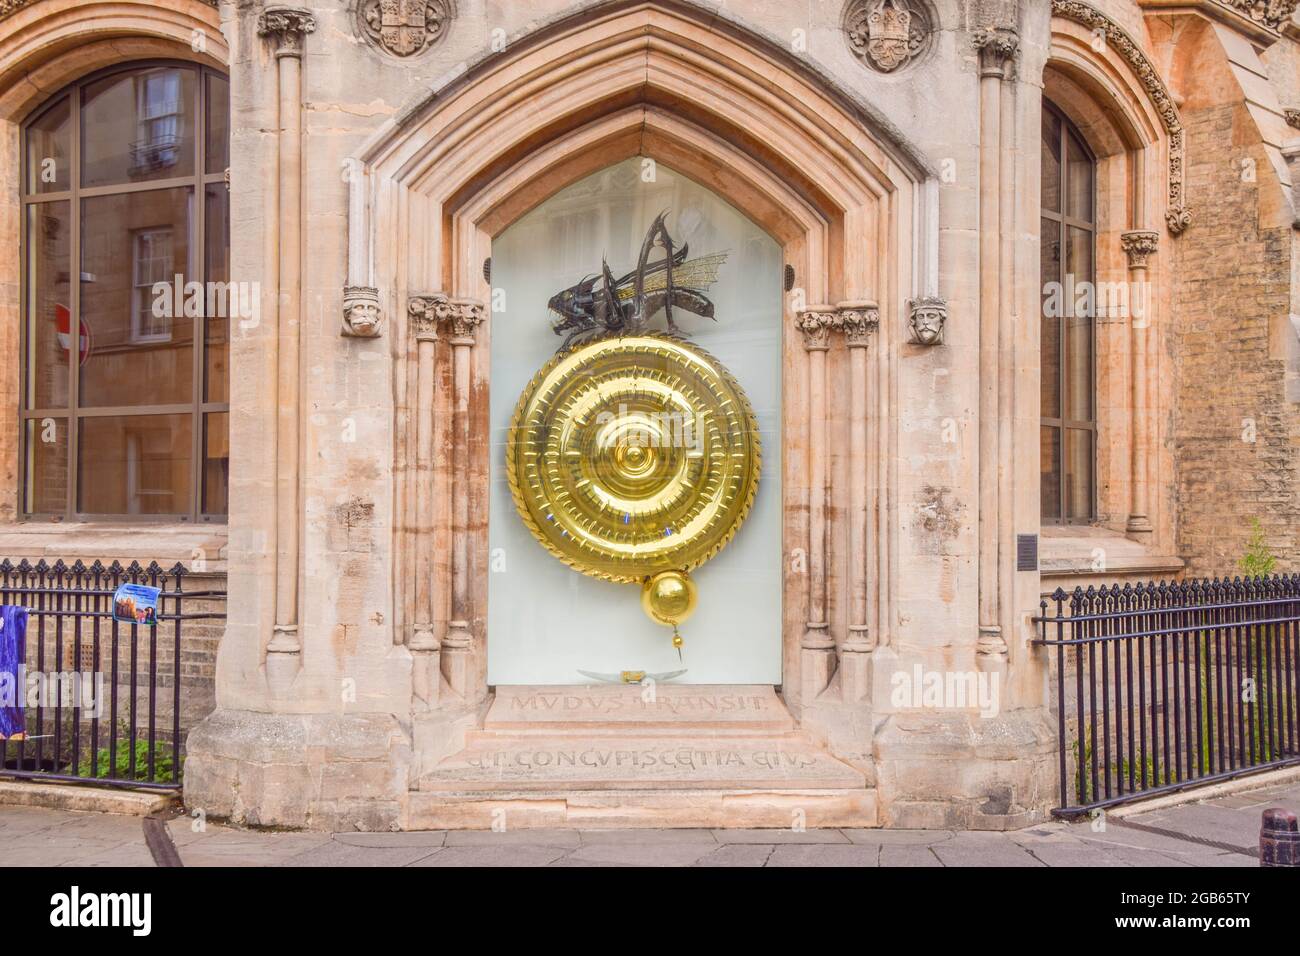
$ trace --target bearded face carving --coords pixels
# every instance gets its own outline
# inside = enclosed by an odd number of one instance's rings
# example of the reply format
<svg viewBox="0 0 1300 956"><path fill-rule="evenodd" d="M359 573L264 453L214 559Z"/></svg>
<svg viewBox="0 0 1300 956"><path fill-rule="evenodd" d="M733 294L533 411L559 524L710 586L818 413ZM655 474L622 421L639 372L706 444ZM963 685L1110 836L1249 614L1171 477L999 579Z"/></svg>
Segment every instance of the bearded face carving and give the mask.
<svg viewBox="0 0 1300 956"><path fill-rule="evenodd" d="M380 333L380 318L381 314L377 290L372 288L349 286L344 289L344 312L343 335L355 337L377 337Z"/></svg>
<svg viewBox="0 0 1300 956"><path fill-rule="evenodd" d="M909 325L910 339L915 345L930 346L942 344L947 317L947 302L940 297L923 297L912 301Z"/></svg>

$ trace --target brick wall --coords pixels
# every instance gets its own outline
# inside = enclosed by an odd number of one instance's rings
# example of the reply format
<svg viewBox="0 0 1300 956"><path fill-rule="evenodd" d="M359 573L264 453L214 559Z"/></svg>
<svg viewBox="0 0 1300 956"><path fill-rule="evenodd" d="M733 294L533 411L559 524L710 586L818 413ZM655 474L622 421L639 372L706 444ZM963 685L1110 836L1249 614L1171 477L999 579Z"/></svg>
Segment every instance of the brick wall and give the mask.
<svg viewBox="0 0 1300 956"><path fill-rule="evenodd" d="M1182 113L1188 136L1188 195L1196 217L1189 231L1174 241L1174 305L1167 345L1177 381L1176 401L1168 421L1173 444L1178 550L1188 563L1189 576L1236 574L1257 517L1282 571L1300 569L1300 498L1296 497L1300 416L1285 396L1286 362L1270 353L1270 326L1289 313L1292 229L1261 226L1261 190L1279 190L1250 119L1240 105L1226 105Z"/></svg>

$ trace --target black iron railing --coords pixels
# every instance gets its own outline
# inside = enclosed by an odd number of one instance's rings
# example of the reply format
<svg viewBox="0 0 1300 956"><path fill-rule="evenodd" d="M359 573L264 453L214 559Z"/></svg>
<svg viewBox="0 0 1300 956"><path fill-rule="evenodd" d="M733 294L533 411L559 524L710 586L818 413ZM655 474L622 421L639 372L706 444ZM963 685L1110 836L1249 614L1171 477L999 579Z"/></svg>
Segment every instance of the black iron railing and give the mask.
<svg viewBox="0 0 1300 956"><path fill-rule="evenodd" d="M1300 575L1204 580L1057 591L1041 604L1038 644L1052 649L1060 750L1058 816L1070 817L1144 797L1300 763Z"/></svg>
<svg viewBox="0 0 1300 956"><path fill-rule="evenodd" d="M185 622L225 618L225 591L186 589L190 571L179 563L165 571L159 565L82 563L12 561L0 560L0 604L26 607L28 614L24 673L20 688L26 727L24 738L0 742L0 777L32 778L160 789L180 789L184 754L182 723L185 706L183 627ZM115 590L124 582L160 588L156 623L146 625L114 621L112 603Z"/></svg>

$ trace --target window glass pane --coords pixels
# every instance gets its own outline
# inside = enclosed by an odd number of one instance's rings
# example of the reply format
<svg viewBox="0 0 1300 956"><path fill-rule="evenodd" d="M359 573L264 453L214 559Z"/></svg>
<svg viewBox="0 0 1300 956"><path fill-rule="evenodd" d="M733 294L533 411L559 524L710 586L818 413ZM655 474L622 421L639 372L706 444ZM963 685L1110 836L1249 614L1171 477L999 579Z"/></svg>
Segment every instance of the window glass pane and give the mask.
<svg viewBox="0 0 1300 956"><path fill-rule="evenodd" d="M91 335L91 353L80 369L80 407L183 403L192 402L193 365L192 344L195 309L202 308L206 298L198 286L188 294L183 287L195 270L191 261L190 227L193 189L181 188L94 197L83 201L81 311ZM176 296L177 276L183 290Z"/></svg>
<svg viewBox="0 0 1300 956"><path fill-rule="evenodd" d="M1067 516L1074 520L1089 520L1093 515L1093 437L1091 432L1083 429L1067 429L1065 453Z"/></svg>
<svg viewBox="0 0 1300 956"><path fill-rule="evenodd" d="M196 97L196 75L194 70L172 67L154 67L113 74L89 85L83 89L81 128L82 185L86 187L130 183L192 175L194 171L194 117Z"/></svg>
<svg viewBox="0 0 1300 956"><path fill-rule="evenodd" d="M204 399L210 402L227 402L229 398L229 349L230 319L232 315L251 317L252 310L261 304L251 301L251 290L227 286L226 294L215 294L214 308L206 309L206 359ZM229 283L229 208L228 191L224 184L212 184L205 188L205 250L207 278L210 283Z"/></svg>
<svg viewBox="0 0 1300 956"><path fill-rule="evenodd" d="M70 202L55 202L27 206L26 327L26 407L33 409L67 408L69 399L69 348L74 340L70 333L71 321L70 251L71 247ZM83 335L80 344L83 352L88 344Z"/></svg>
<svg viewBox="0 0 1300 956"><path fill-rule="evenodd" d="M227 513L229 462L228 413L214 413L205 415L203 494L203 514L222 515Z"/></svg>
<svg viewBox="0 0 1300 956"><path fill-rule="evenodd" d="M29 419L24 424L24 450L25 456L23 482L24 496L23 511L27 514L61 514L67 511L68 477L68 423L66 418L49 417L45 419Z"/></svg>
<svg viewBox="0 0 1300 956"><path fill-rule="evenodd" d="M44 193L68 190L71 185L70 169L71 157L71 97L65 96L27 126L27 193Z"/></svg>
<svg viewBox="0 0 1300 956"><path fill-rule="evenodd" d="M1093 221L1093 163L1076 137L1072 134L1067 137L1067 157L1066 187L1068 192L1067 203L1067 213L1071 218Z"/></svg>
<svg viewBox="0 0 1300 956"><path fill-rule="evenodd" d="M1094 294L1075 295L1066 319L1065 417L1075 421L1091 421L1093 417L1093 325L1097 304ZM1092 259L1093 237L1090 231L1074 227L1067 227L1067 274L1072 276L1075 288L1081 290L1092 290L1094 274Z"/></svg>
<svg viewBox="0 0 1300 956"><path fill-rule="evenodd" d="M1045 108L1042 112L1041 133L1041 205L1044 210L1061 212L1060 191L1061 165L1060 149L1061 141L1061 125L1059 117Z"/></svg>
<svg viewBox="0 0 1300 956"><path fill-rule="evenodd" d="M229 83L225 77L210 73L206 75L207 91L206 143L206 164L205 169L207 173L222 173L229 164Z"/></svg>
<svg viewBox="0 0 1300 956"><path fill-rule="evenodd" d="M191 511L192 416L185 414L81 418L79 423L78 510L84 513L136 515L185 514Z"/></svg>
<svg viewBox="0 0 1300 956"><path fill-rule="evenodd" d="M1041 417L1057 419L1060 415L1060 315L1064 307L1064 290L1061 285L1060 238L1060 225L1056 221L1044 218L1040 220L1040 273L1042 281L1042 320L1040 337L1041 361L1040 389Z"/></svg>
<svg viewBox="0 0 1300 956"><path fill-rule="evenodd" d="M1040 489L1042 518L1046 521L1055 521L1061 518L1060 484L1061 472L1059 429L1049 426L1040 426Z"/></svg>

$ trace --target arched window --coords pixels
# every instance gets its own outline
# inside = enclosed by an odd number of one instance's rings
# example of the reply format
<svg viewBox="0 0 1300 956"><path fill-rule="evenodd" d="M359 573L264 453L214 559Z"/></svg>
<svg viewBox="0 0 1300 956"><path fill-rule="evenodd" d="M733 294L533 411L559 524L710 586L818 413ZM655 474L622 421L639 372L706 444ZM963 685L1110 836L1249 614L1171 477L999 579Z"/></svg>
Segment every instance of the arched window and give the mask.
<svg viewBox="0 0 1300 956"><path fill-rule="evenodd" d="M189 63L130 64L89 76L53 98L23 126L22 200L24 258L21 417L22 510L27 515L59 518L145 516L185 520L221 520L227 511L229 322L232 286L229 280L228 146L228 80L219 73Z"/></svg>
<svg viewBox="0 0 1300 956"><path fill-rule="evenodd" d="M1088 523L1096 518L1096 420L1095 237L1096 233L1095 160L1077 130L1056 107L1045 101L1042 116L1041 159L1041 274L1043 305L1041 336L1041 503L1043 523Z"/></svg>

